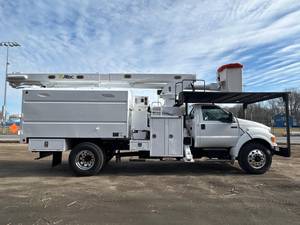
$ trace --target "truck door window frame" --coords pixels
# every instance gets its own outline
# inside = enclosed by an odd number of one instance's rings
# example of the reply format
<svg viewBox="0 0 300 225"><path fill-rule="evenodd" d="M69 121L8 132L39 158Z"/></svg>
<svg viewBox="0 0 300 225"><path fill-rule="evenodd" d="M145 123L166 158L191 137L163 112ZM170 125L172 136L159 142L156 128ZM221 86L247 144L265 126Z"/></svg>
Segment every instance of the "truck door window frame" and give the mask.
<svg viewBox="0 0 300 225"><path fill-rule="evenodd" d="M195 108L193 105L189 111L188 115L188 119L192 119L196 116L194 114L195 112Z"/></svg>

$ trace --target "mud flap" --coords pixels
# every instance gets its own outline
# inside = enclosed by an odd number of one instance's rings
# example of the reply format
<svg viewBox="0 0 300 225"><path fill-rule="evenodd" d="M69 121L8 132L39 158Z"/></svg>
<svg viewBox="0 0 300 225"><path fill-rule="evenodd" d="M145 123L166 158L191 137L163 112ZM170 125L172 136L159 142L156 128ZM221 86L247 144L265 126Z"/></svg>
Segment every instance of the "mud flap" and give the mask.
<svg viewBox="0 0 300 225"><path fill-rule="evenodd" d="M52 165L52 167L54 167L60 164L61 164L62 160L62 152L53 152Z"/></svg>

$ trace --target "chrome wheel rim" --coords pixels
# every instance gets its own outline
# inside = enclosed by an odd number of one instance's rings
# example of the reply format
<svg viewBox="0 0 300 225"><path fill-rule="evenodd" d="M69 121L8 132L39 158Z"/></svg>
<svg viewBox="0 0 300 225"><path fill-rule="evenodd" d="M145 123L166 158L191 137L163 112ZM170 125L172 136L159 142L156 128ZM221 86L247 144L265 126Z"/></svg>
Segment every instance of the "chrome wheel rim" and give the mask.
<svg viewBox="0 0 300 225"><path fill-rule="evenodd" d="M76 166L82 170L88 170L92 168L94 166L95 162L95 157L94 153L89 150L82 150L76 155L75 162Z"/></svg>
<svg viewBox="0 0 300 225"><path fill-rule="evenodd" d="M253 149L255 150L250 151L248 155L248 162L250 166L256 169L260 169L264 167L266 163L266 156L264 152L262 150L258 149Z"/></svg>

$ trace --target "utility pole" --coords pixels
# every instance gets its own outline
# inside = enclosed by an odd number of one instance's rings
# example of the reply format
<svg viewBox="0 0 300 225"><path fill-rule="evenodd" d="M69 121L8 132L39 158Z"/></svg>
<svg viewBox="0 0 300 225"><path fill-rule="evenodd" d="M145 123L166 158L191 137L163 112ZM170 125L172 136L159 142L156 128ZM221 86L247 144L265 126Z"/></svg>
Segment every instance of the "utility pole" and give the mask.
<svg viewBox="0 0 300 225"><path fill-rule="evenodd" d="M6 47L6 61L5 76L4 93L2 109L2 118L1 125L2 123L3 132L5 132L6 119L7 113L6 107L7 89L7 78L9 62L9 48L14 47L20 47L21 45L16 42L0 42L0 47Z"/></svg>

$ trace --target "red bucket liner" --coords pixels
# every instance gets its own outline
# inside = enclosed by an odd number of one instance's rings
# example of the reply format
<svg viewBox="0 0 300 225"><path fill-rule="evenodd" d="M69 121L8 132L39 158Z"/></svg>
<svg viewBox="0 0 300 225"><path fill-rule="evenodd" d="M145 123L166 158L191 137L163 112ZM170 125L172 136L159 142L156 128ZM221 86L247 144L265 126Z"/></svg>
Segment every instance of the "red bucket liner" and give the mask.
<svg viewBox="0 0 300 225"><path fill-rule="evenodd" d="M239 68L243 68L243 65L239 63L230 63L232 64L228 64L222 65L222 66L218 68L217 72L219 73L221 72L225 69L232 69Z"/></svg>

